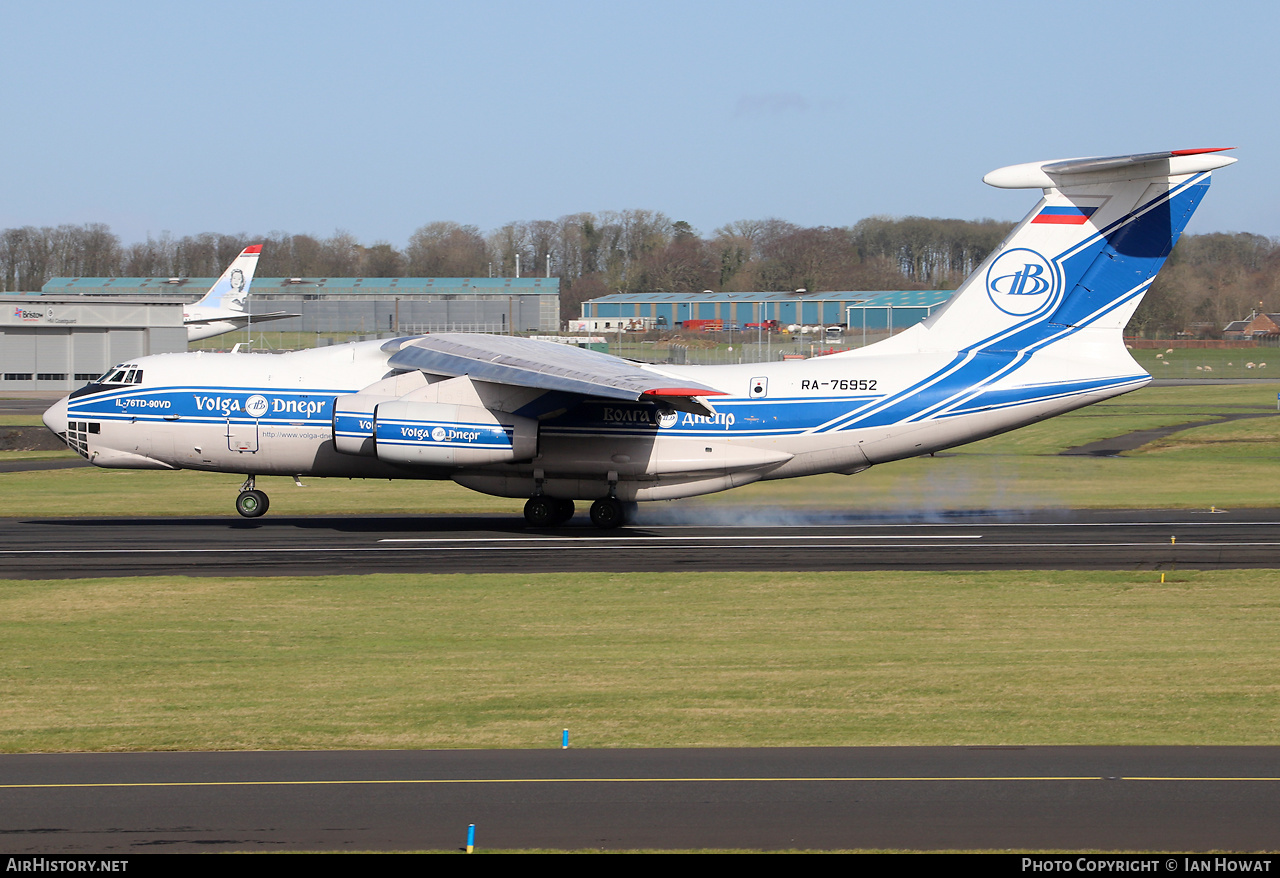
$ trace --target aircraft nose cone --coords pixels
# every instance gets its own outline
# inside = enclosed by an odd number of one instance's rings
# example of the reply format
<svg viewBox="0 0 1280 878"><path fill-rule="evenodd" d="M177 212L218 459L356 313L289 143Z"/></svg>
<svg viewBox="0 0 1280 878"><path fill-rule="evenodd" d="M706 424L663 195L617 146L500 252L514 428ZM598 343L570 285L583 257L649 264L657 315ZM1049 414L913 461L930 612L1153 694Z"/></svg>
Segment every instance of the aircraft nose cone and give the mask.
<svg viewBox="0 0 1280 878"><path fill-rule="evenodd" d="M67 415L68 405L67 398L63 398L46 410L42 417L43 422L50 431L63 438L68 429L68 420Z"/></svg>

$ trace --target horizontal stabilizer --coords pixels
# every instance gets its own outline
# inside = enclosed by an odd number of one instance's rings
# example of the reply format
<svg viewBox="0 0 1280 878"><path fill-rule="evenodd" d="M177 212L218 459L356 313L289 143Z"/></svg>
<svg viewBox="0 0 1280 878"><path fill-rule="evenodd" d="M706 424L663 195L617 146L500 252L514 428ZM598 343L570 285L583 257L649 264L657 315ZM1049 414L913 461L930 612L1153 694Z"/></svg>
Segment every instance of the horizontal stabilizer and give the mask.
<svg viewBox="0 0 1280 878"><path fill-rule="evenodd" d="M1234 163L1236 159L1216 154L1231 147L1166 151L1117 156L1078 158L1019 164L996 169L983 177L984 182L994 187L1010 189L1031 188L1062 188L1079 185L1176 176L1211 171Z"/></svg>
<svg viewBox="0 0 1280 878"><path fill-rule="evenodd" d="M224 313L201 317L188 317L184 320L184 324L195 325L218 323L234 323L243 327L251 321L255 323L291 318L300 317L300 314L284 312L270 312L261 314L245 314L241 316L229 316Z"/></svg>

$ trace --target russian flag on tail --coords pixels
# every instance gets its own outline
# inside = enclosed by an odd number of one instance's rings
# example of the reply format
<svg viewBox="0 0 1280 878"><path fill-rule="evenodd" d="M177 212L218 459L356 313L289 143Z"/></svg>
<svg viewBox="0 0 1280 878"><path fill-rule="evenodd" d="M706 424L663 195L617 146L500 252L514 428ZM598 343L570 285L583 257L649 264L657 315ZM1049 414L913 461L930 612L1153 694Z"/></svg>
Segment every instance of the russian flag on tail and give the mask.
<svg viewBox="0 0 1280 878"><path fill-rule="evenodd" d="M1052 206L1046 207L1030 221L1033 223L1079 225L1083 225L1097 209L1096 207L1081 207L1073 206Z"/></svg>

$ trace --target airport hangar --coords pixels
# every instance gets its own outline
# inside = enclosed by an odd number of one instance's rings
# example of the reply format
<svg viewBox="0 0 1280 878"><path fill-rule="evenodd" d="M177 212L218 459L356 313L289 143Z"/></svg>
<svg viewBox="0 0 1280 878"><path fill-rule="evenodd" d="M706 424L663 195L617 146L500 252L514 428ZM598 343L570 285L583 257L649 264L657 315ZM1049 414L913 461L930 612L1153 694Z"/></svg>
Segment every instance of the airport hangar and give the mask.
<svg viewBox="0 0 1280 878"><path fill-rule="evenodd" d="M53 278L37 293L0 295L0 391L64 391L77 388L117 364L146 355L187 350L187 335L182 316L183 306L201 298L217 278ZM559 329L559 278L254 278L248 302L250 312L287 311L301 316L264 324L268 332L415 333L450 331L556 333ZM226 335L227 348L237 340L236 332Z"/></svg>
<svg viewBox="0 0 1280 878"><path fill-rule="evenodd" d="M870 333L896 332L922 320L947 301L954 291L947 290L922 291L746 292L659 293L611 294L582 303L582 321L588 322L592 332L635 326L662 329L679 329L689 320L717 320L742 328L774 320L781 326L843 325L853 334L863 331Z"/></svg>
<svg viewBox="0 0 1280 878"><path fill-rule="evenodd" d="M187 331L183 323L183 302L173 298L126 296L106 298L29 293L0 295L0 391L68 391L91 381L116 364L150 354L187 350Z"/></svg>

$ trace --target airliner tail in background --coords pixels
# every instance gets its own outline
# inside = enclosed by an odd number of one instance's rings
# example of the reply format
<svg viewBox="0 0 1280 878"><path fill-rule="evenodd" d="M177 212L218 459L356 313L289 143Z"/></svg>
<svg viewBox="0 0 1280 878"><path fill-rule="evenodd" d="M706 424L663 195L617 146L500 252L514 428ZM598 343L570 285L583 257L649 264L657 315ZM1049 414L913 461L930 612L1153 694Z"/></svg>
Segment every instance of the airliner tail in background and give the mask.
<svg viewBox="0 0 1280 878"><path fill-rule="evenodd" d="M184 310L184 320L188 333L188 341L200 340L244 328L252 322L264 322L300 316L284 312L275 312L249 315L247 301L253 277L262 249L261 245L253 245L245 248L201 299Z"/></svg>

